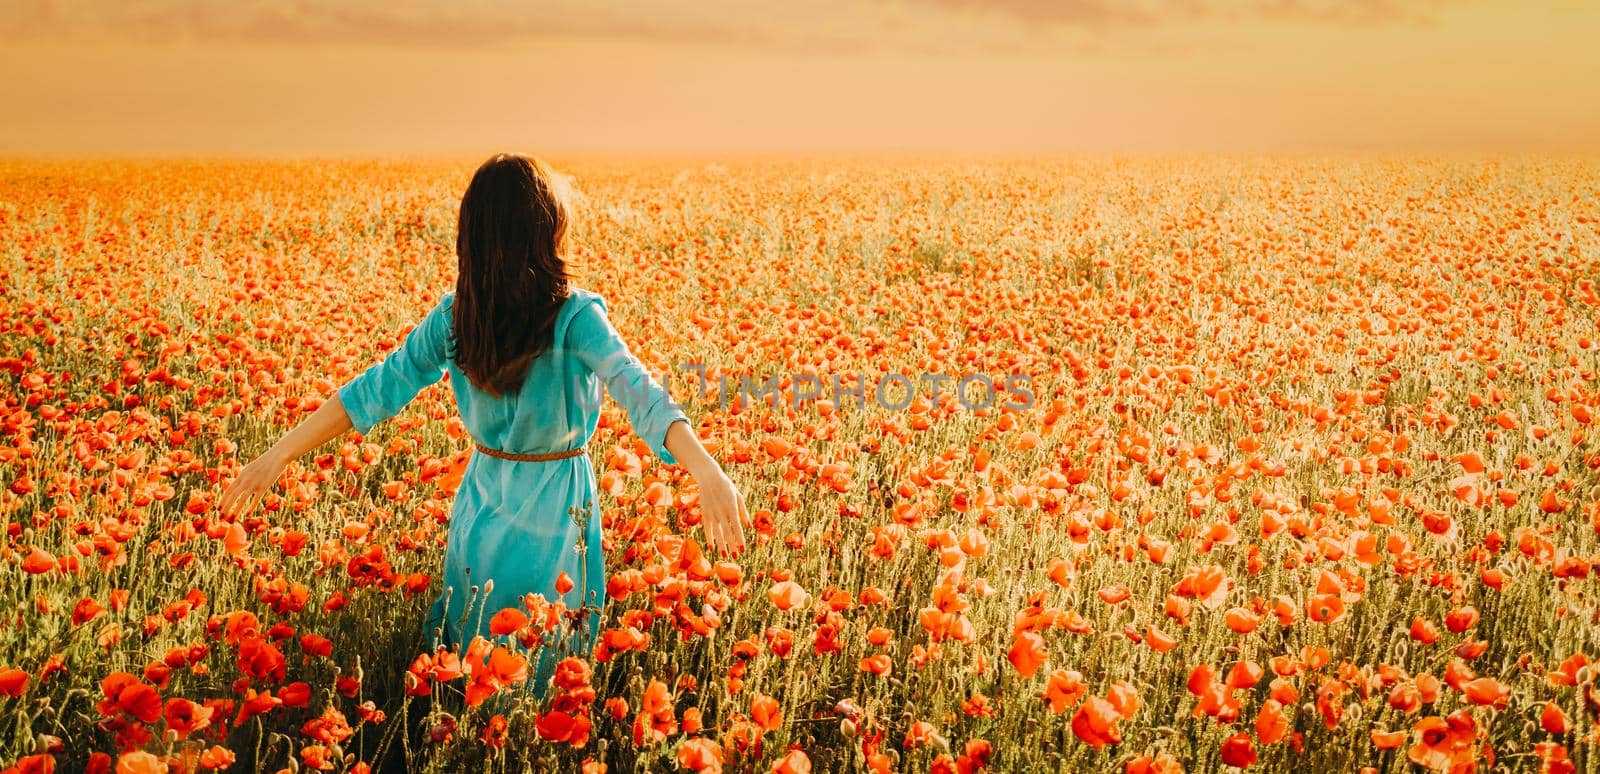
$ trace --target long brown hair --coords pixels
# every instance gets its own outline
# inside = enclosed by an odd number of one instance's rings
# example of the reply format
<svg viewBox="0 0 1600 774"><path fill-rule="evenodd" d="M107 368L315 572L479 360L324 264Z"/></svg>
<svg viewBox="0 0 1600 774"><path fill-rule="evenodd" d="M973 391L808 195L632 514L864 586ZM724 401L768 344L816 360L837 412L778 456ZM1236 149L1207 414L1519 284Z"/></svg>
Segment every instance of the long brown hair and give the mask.
<svg viewBox="0 0 1600 774"><path fill-rule="evenodd" d="M551 169L539 159L517 154L496 154L478 168L461 200L457 236L458 278L452 313L456 341L454 359L461 371L480 389L496 397L519 388L533 359L552 346L552 331L569 286L564 247L569 212L563 189Z"/></svg>

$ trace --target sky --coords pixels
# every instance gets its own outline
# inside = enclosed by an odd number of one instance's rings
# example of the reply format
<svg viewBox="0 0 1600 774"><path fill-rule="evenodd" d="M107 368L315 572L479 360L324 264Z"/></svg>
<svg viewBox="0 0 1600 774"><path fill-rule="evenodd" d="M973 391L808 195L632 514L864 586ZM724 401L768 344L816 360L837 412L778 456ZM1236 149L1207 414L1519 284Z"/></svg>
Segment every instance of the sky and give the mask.
<svg viewBox="0 0 1600 774"><path fill-rule="evenodd" d="M699 0L277 0L2 0L0 18L0 156L391 156L480 155L487 152L725 154L781 152L1128 153L1379 151L1593 151L1600 143L1600 3L1594 0Z"/></svg>

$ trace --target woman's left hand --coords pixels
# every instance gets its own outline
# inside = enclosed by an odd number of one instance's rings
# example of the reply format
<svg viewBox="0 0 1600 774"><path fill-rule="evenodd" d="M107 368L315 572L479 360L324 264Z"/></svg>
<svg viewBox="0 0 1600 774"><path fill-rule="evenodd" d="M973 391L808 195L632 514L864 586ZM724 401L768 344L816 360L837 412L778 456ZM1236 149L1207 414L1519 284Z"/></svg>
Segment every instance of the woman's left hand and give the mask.
<svg viewBox="0 0 1600 774"><path fill-rule="evenodd" d="M250 513L271 487L275 485L282 475L286 466L269 454L262 454L242 468L238 476L219 499L220 512L225 515L236 516Z"/></svg>

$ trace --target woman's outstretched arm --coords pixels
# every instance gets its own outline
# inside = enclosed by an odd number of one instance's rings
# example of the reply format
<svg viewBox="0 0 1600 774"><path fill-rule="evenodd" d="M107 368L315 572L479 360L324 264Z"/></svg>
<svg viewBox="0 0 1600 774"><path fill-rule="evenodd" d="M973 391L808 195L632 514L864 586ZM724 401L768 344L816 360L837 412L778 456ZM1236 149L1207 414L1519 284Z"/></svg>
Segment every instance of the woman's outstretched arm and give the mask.
<svg viewBox="0 0 1600 774"><path fill-rule="evenodd" d="M736 555L743 552L746 546L742 523L749 518L742 496L723 470L704 448L695 432L687 421L677 420L669 425L664 444L676 459L694 478L699 487L702 526L713 549L722 554Z"/></svg>
<svg viewBox="0 0 1600 774"><path fill-rule="evenodd" d="M309 416L280 438L273 446L242 468L238 476L221 497L219 504L223 514L247 514L280 478L288 463L340 436L354 427L337 391Z"/></svg>

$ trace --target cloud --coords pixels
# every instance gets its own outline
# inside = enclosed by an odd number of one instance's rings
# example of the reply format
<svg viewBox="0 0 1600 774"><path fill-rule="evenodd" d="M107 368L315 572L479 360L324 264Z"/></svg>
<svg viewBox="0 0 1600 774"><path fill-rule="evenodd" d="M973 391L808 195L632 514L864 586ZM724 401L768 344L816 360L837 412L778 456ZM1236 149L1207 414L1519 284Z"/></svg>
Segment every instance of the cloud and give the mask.
<svg viewBox="0 0 1600 774"><path fill-rule="evenodd" d="M0 40L117 40L139 42L247 42L284 44L359 43L436 46L472 46L571 38L596 38L723 43L762 47L777 46L823 51L847 51L873 46L884 23L892 23L895 9L837 0L813 0L802 7L787 3L740 0L703 0L694 4L638 3L620 0L350 0L338 2L259 0L8 0L0 5Z"/></svg>
<svg viewBox="0 0 1600 774"><path fill-rule="evenodd" d="M356 43L455 48L584 39L706 43L827 53L851 53L885 49L934 53L1096 48L1108 32L1159 28L1197 21L1263 20L1322 23L1378 23L1424 19L1445 0L1076 0L701 0L693 3L637 2L626 0L234 0L8 0L0 5L0 40L113 41L149 43L192 42L298 44Z"/></svg>
<svg viewBox="0 0 1600 774"><path fill-rule="evenodd" d="M112 4L99 0L17 0L0 9L0 35L13 39L115 39L143 42L193 41L283 43L370 42L409 45L473 45L552 37L602 35L610 37L681 37L691 39L759 39L758 33L733 29L714 20L683 19L681 23L652 16L621 13L621 7L598 2L588 8L569 0L523 3L500 0L353 0L327 3L302 0L135 0Z"/></svg>
<svg viewBox="0 0 1600 774"><path fill-rule="evenodd" d="M929 5L969 12L1008 16L1023 22L1096 27L1156 26L1199 21L1235 21L1264 20L1286 22L1365 24L1426 21L1442 6L1451 4L1453 0L925 0Z"/></svg>

